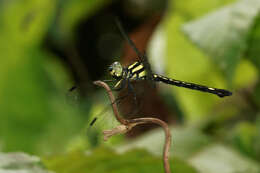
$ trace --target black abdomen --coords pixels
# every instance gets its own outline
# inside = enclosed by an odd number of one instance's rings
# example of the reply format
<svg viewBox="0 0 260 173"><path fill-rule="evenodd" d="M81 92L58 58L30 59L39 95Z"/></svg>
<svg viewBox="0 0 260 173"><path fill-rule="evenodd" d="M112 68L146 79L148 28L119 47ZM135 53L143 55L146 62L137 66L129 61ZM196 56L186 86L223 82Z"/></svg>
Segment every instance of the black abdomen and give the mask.
<svg viewBox="0 0 260 173"><path fill-rule="evenodd" d="M153 76L153 80L158 82L162 82L168 84L191 89L195 90L199 90L199 91L211 93L220 96L218 97L223 97L232 95L232 92L223 89L219 89L205 86L191 83L186 82L173 79L168 78L160 75L154 74Z"/></svg>

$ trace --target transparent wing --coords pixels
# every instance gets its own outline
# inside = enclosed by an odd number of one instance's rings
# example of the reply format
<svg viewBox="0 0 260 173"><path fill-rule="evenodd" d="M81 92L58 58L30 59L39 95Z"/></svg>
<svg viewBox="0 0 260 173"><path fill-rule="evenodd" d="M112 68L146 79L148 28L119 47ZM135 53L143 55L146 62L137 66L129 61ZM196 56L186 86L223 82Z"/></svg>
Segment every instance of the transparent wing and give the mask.
<svg viewBox="0 0 260 173"><path fill-rule="evenodd" d="M78 90L76 86L73 86L67 90L66 93L66 101L68 104L76 106L79 105L80 97L79 91Z"/></svg>
<svg viewBox="0 0 260 173"><path fill-rule="evenodd" d="M120 32L124 38L133 49L137 55L140 59L141 61L143 57L143 55L137 48L134 43L128 36L124 30L118 18L116 18L115 21L118 28Z"/></svg>
<svg viewBox="0 0 260 173"><path fill-rule="evenodd" d="M140 60L142 62L147 74L147 79L151 81L152 81L153 77L153 73L149 62L147 57L145 53L144 54L139 51L132 40L129 37L124 30L118 18L116 18L115 21L118 28L120 32L124 38L132 48L133 49ZM154 82L152 85L156 86L155 85Z"/></svg>
<svg viewBox="0 0 260 173"><path fill-rule="evenodd" d="M111 104L108 104L104 106L102 105L97 105L93 107L91 115L92 115L89 120L86 133L88 140L92 147L94 147L104 143L103 136L103 131L106 130L111 129L119 125L119 123L114 116L113 113L111 106Z"/></svg>

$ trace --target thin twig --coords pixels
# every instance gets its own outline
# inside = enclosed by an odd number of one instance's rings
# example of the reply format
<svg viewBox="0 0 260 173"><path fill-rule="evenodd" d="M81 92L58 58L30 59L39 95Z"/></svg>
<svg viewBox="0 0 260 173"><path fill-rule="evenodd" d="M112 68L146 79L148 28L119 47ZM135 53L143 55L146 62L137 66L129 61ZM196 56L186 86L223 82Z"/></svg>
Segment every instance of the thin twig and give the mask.
<svg viewBox="0 0 260 173"><path fill-rule="evenodd" d="M126 120L119 115L119 113L116 103L115 99L116 100L113 94L111 89L110 88L105 82L101 81L94 81L94 84L102 87L105 88L108 94L110 100L112 104L112 108L115 116L118 122L120 122L120 124L126 125L128 124L127 120Z"/></svg>
<svg viewBox="0 0 260 173"><path fill-rule="evenodd" d="M111 104L112 102L112 107L114 114L116 118L120 123L122 125L117 126L117 127L110 130L106 130L103 132L104 136L104 140L106 140L110 137L120 133L125 133L129 131L134 127L137 125L145 124L150 123L154 123L159 125L164 129L165 135L165 142L164 146L163 155L164 168L166 173L170 173L169 156L170 156L171 136L170 130L167 124L163 121L157 118L146 118L126 119L122 118L119 114L119 113L115 100L115 98L110 88L105 82L101 81L95 81L94 84L102 87L105 88L108 94Z"/></svg>
<svg viewBox="0 0 260 173"><path fill-rule="evenodd" d="M128 119L129 123L135 123L136 125L143 124L152 123L160 125L164 130L165 134L165 140L163 152L163 158L165 171L166 173L170 173L169 157L170 155L171 137L171 136L170 130L168 124L161 120L157 118L138 118L129 120Z"/></svg>

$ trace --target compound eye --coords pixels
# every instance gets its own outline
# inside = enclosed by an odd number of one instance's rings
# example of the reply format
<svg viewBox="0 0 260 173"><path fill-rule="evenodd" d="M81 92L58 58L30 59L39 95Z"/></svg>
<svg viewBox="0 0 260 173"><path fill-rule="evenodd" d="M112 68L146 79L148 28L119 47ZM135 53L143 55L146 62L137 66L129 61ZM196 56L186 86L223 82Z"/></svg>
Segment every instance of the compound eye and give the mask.
<svg viewBox="0 0 260 173"><path fill-rule="evenodd" d="M115 63L114 61L114 66L116 66L120 65L120 63L116 61Z"/></svg>
<svg viewBox="0 0 260 173"><path fill-rule="evenodd" d="M109 72L112 72L113 68L112 66L109 66L108 69Z"/></svg>

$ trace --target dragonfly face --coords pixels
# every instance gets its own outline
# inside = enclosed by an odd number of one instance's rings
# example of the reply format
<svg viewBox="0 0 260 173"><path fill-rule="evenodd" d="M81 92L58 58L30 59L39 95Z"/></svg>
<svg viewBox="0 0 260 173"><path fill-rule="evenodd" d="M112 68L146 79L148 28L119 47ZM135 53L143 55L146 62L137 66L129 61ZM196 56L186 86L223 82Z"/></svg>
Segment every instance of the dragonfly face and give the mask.
<svg viewBox="0 0 260 173"><path fill-rule="evenodd" d="M114 63L110 65L108 69L113 78L118 79L122 78L123 74L123 69L122 65L118 62L114 62Z"/></svg>
<svg viewBox="0 0 260 173"><path fill-rule="evenodd" d="M116 79L117 83L114 85L113 89L117 91L119 91L127 86L129 90L133 92L133 89L130 83L130 82L134 81L138 81L145 80L146 78L146 72L145 68L141 62L139 61L137 61L133 63L126 67L123 67L119 62L115 62L111 65L110 65L108 69L112 77Z"/></svg>

